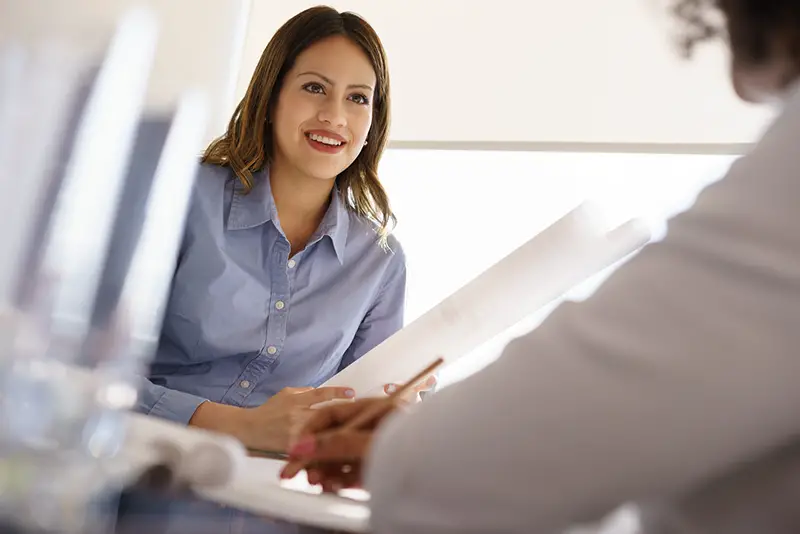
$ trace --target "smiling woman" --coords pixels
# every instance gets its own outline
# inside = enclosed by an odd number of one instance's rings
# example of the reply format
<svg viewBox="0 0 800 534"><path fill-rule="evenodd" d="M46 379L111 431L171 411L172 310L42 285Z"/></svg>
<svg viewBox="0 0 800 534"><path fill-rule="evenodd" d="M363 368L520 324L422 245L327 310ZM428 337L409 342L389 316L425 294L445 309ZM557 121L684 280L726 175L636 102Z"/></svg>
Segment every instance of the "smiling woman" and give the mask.
<svg viewBox="0 0 800 534"><path fill-rule="evenodd" d="M377 35L363 19L352 13L339 13L330 8L316 7L305 11L287 22L277 33L262 54L243 99L237 107L226 133L209 147L204 157L205 162L230 166L246 191L253 187L252 172L270 166L274 188L276 174L294 174L296 180L310 178L329 182L334 180L342 200L354 213L376 223L383 245L395 221L386 194L378 179L377 167L387 143L390 112L389 74L384 49ZM336 157L320 158L318 152ZM316 149L316 153L307 151L309 147Z"/></svg>
<svg viewBox="0 0 800 534"><path fill-rule="evenodd" d="M372 95L376 77L369 59L359 46L346 37L334 36L316 43L299 55L292 69L288 72L278 97L274 115L275 152L272 167L274 174L290 167L311 178L330 180L355 161L366 141L372 120ZM330 157L320 156L317 151Z"/></svg>
<svg viewBox="0 0 800 534"><path fill-rule="evenodd" d="M298 14L281 27L268 44L225 133L207 148L200 168L159 346L138 404L140 412L234 436L253 450L286 451L297 414L322 401L350 396L347 388L316 388L402 327L406 278L405 254L390 232L395 220L377 176L377 166L386 144L389 119L389 81L384 51L374 30L360 17L320 6ZM169 528L193 532L225 530L234 512L191 502L162 505ZM124 513L152 513L152 507L126 499ZM263 519L251 518L259 531L264 532ZM280 531L280 525L270 525L268 532Z"/></svg>

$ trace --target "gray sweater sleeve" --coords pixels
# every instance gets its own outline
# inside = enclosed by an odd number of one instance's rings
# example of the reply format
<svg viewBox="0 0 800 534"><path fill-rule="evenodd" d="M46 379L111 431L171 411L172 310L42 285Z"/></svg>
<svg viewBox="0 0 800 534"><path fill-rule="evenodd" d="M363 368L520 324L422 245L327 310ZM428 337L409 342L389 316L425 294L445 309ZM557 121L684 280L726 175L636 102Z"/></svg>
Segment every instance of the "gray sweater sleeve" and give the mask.
<svg viewBox="0 0 800 534"><path fill-rule="evenodd" d="M800 149L800 98L794 97L753 152L734 165L725 179L703 191L692 209L672 220L665 240L650 246L616 272L587 302L560 306L538 329L510 343L501 358L482 372L440 392L412 412L392 419L377 437L368 461L367 488L371 491L375 534L547 533L578 522L594 520L626 501L678 493L790 439L800 431L800 356Z"/></svg>

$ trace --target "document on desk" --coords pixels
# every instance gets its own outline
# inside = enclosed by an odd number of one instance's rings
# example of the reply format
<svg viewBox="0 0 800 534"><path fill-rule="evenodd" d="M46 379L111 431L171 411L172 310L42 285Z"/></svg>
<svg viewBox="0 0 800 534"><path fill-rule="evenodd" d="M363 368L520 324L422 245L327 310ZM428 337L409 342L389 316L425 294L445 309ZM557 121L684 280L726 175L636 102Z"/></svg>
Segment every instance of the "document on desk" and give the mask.
<svg viewBox="0 0 800 534"><path fill-rule="evenodd" d="M646 244L650 238L650 231L641 221L632 220L610 231L599 223L592 206L583 204L560 219L427 312L326 382L323 386L346 386L354 388L358 397L383 395L383 386L388 383L404 383L437 357L443 357L446 366L518 323L588 278L629 255Z"/></svg>

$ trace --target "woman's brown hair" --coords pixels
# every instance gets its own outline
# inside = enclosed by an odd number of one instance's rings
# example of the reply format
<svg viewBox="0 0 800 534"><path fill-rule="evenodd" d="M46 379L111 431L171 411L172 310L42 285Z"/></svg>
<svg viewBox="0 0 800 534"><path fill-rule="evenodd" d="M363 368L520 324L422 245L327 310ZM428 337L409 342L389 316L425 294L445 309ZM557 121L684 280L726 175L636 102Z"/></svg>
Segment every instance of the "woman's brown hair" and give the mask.
<svg viewBox="0 0 800 534"><path fill-rule="evenodd" d="M385 51L377 34L367 22L356 14L347 12L341 13L330 7L318 6L303 11L286 22L274 35L264 50L244 96L236 108L225 133L210 144L203 155L202 162L230 167L242 185L245 193L253 188L253 174L272 163L273 131L267 120L272 115L284 77L292 67L299 54L316 42L334 36L345 36L361 48L370 60L376 75L376 86L373 96L373 117L366 144L354 162L337 177L337 186L346 206L360 216L372 221L377 225L381 243L385 245L387 237L396 220L391 210L387 195L379 181L377 173L378 164L387 143L390 118L389 76Z"/></svg>
<svg viewBox="0 0 800 534"><path fill-rule="evenodd" d="M697 43L707 40L720 37L728 41L735 60L741 64L756 66L763 64L771 59L777 48L800 68L800 0L672 0L672 10L681 25L679 39L683 50L688 56Z"/></svg>

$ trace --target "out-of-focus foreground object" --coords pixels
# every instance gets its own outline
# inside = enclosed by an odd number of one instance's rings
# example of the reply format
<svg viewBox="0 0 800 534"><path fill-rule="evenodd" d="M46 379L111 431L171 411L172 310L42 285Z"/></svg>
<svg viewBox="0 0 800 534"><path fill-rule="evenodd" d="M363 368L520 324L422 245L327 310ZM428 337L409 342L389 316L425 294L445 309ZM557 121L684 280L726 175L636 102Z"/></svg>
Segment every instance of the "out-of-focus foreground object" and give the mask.
<svg viewBox="0 0 800 534"><path fill-rule="evenodd" d="M152 61L152 67L145 94L145 107L148 112L171 112L188 86L203 90L208 96L208 118L203 137L204 144L223 131L235 106L235 88L239 75L248 19L254 0L195 0L189 5L171 0L36 0L27 1L0 0L0 36L15 36L28 42L67 35L73 47L78 47L82 53L101 51L106 44L109 30L126 10L138 6L148 7L157 16L160 28L157 53Z"/></svg>
<svg viewBox="0 0 800 534"><path fill-rule="evenodd" d="M176 88L174 101L155 108L147 104L149 83L158 57L163 25L157 10L133 6L109 23L91 26L92 43L72 31L26 31L26 17L14 18L15 6L3 3L3 26L20 25L0 38L0 210L6 223L0 232L0 438L0 522L5 530L70 533L107 532L113 527L116 494L153 466L164 465L189 484L211 485L227 482L244 450L236 441L178 427L174 433L161 431L157 421L131 419L127 411L135 404L138 385L156 345L209 117L209 102L220 100L199 84ZM212 471L183 467L198 464L197 457L214 458ZM47 3L13 3L46 10Z"/></svg>

